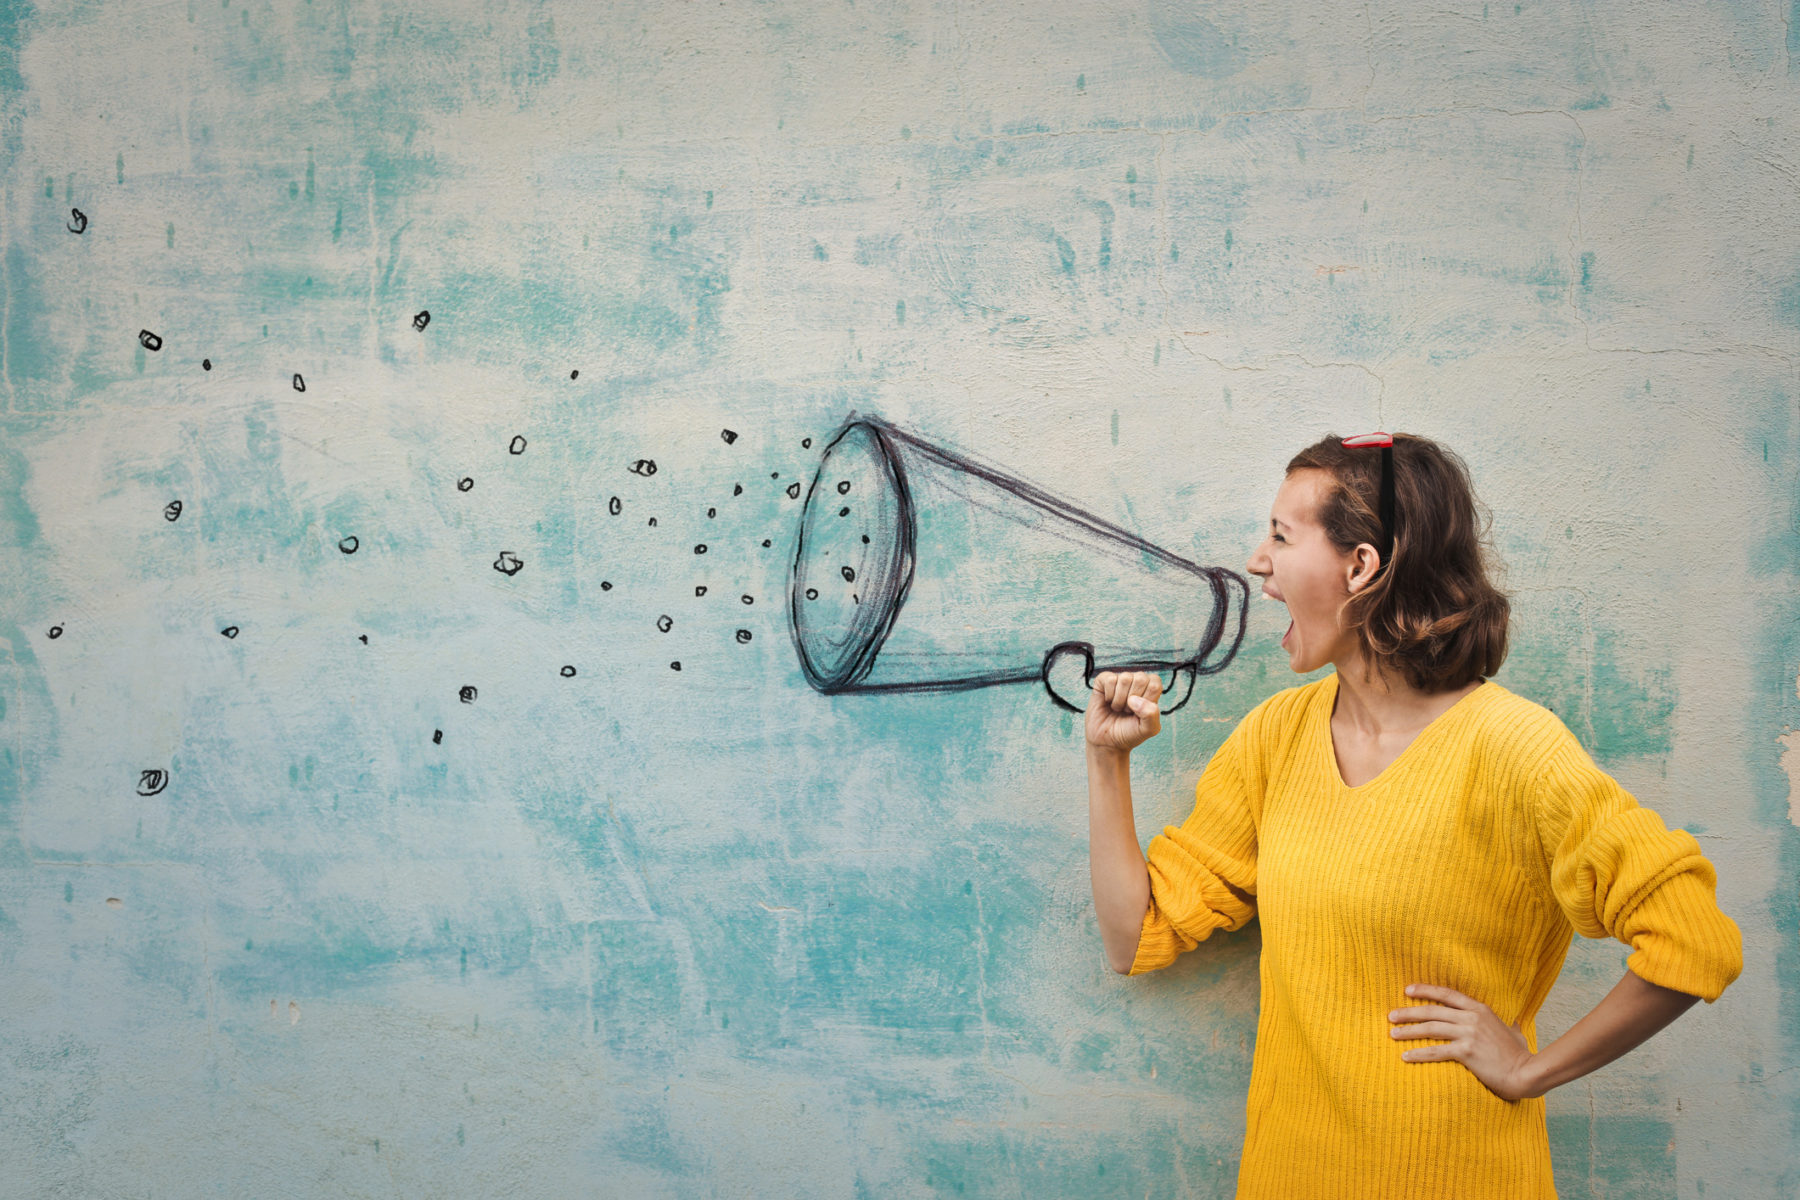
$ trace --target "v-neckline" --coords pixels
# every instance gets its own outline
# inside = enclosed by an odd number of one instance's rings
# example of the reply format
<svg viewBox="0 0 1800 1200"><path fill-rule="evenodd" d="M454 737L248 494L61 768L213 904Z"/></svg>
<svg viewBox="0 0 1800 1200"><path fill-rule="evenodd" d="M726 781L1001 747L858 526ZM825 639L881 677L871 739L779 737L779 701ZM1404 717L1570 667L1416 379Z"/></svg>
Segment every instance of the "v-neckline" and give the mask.
<svg viewBox="0 0 1800 1200"><path fill-rule="evenodd" d="M1321 746L1331 777L1343 792L1359 794L1373 788L1395 774L1420 745L1472 699L1497 686L1491 679L1484 679L1480 685L1461 697L1419 731L1402 751L1375 776L1361 784L1352 786L1344 780L1338 762L1331 722L1339 687L1337 671L1329 676L1330 686L1324 690L1321 705Z"/></svg>

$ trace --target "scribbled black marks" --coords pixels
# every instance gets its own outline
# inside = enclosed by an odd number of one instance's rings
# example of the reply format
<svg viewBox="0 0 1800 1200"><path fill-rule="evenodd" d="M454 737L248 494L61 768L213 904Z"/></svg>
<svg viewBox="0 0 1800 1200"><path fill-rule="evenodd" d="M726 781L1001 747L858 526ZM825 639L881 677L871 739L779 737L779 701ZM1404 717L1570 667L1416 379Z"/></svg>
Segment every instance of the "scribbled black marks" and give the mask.
<svg viewBox="0 0 1800 1200"><path fill-rule="evenodd" d="M463 477L458 481L457 486L459 491L466 492L472 489L474 485L474 480L470 477Z"/></svg>
<svg viewBox="0 0 1800 1200"><path fill-rule="evenodd" d="M60 624L52 626L48 631L48 637L53 640L59 638L64 633L64 627Z"/></svg>
<svg viewBox="0 0 1800 1200"><path fill-rule="evenodd" d="M694 545L694 553L697 555L703 555L707 552L708 548L706 544L702 543Z"/></svg>
<svg viewBox="0 0 1800 1200"><path fill-rule="evenodd" d="M846 506L840 508L838 515L840 518L848 516L850 509Z"/></svg>
<svg viewBox="0 0 1800 1200"><path fill-rule="evenodd" d="M741 644L750 642L752 639L752 634L750 630L741 628L736 631L735 638Z"/></svg>
<svg viewBox="0 0 1800 1200"><path fill-rule="evenodd" d="M657 471L656 463L649 459L641 459L633 462L628 469L634 474L646 477L653 476Z"/></svg>
<svg viewBox="0 0 1800 1200"><path fill-rule="evenodd" d="M680 661L672 661L670 664L672 670L679 672L682 669Z"/></svg>
<svg viewBox="0 0 1800 1200"><path fill-rule="evenodd" d="M648 526L653 528L657 526L657 520L655 517L651 517L648 521Z"/></svg>
<svg viewBox="0 0 1800 1200"><path fill-rule="evenodd" d="M369 640L367 634L359 635L359 639L363 644L367 645Z"/></svg>
<svg viewBox="0 0 1800 1200"><path fill-rule="evenodd" d="M516 574L523 566L523 561L509 551L502 550L493 565L496 570L509 576Z"/></svg>
<svg viewBox="0 0 1800 1200"><path fill-rule="evenodd" d="M462 703L471 704L476 700L478 692L475 686L464 685L459 690L459 698Z"/></svg>
<svg viewBox="0 0 1800 1200"><path fill-rule="evenodd" d="M716 508L708 508L707 515L709 519L716 519Z"/></svg>
<svg viewBox="0 0 1800 1200"><path fill-rule="evenodd" d="M1059 708L1079 714L1096 671L1167 671L1164 688L1172 713L1190 699L1198 677L1223 670L1239 651L1247 621L1248 582L1229 569L1200 566L1048 494L1031 483L930 442L881 419L852 416L828 442L810 483L796 541L788 597L791 633L804 675L820 692L932 692L964 690L1009 683L1040 683ZM1045 596L1042 563L1056 560L1055 594ZM852 514L836 501L853 487L860 499Z"/></svg>
<svg viewBox="0 0 1800 1200"><path fill-rule="evenodd" d="M229 625L220 631L222 635L229 639L235 639L238 635L240 631L238 626L234 625Z"/></svg>
<svg viewBox="0 0 1800 1200"><path fill-rule="evenodd" d="M797 481L787 487L786 494L790 499L798 498L800 494L800 483Z"/></svg>
<svg viewBox="0 0 1800 1200"><path fill-rule="evenodd" d="M656 627L662 632L667 633L672 629L673 621L670 616L665 614L658 617L656 623Z"/></svg>
<svg viewBox="0 0 1800 1200"><path fill-rule="evenodd" d="M443 733L441 729L435 730L432 737L433 744L441 744L443 739Z"/></svg>
<svg viewBox="0 0 1800 1200"><path fill-rule="evenodd" d="M422 331L426 328L432 318L428 310L422 310L413 317L412 325L415 330Z"/></svg>
<svg viewBox="0 0 1800 1200"><path fill-rule="evenodd" d="M203 358L202 366L204 371L210 372L212 365L209 358Z"/></svg>
<svg viewBox="0 0 1800 1200"><path fill-rule="evenodd" d="M521 435L514 437L509 445L509 453L515 455L519 455L523 453L526 447L527 443L526 439Z"/></svg>
<svg viewBox="0 0 1800 1200"><path fill-rule="evenodd" d="M733 444L739 435L736 432L728 428L722 430L721 435L726 444Z"/></svg>
<svg viewBox="0 0 1800 1200"><path fill-rule="evenodd" d="M612 587L609 581L602 580L601 585L601 591L610 591Z"/></svg>
<svg viewBox="0 0 1800 1200"><path fill-rule="evenodd" d="M803 449L810 449L812 442L812 438L805 438L802 442Z"/></svg>
<svg viewBox="0 0 1800 1200"><path fill-rule="evenodd" d="M743 489L741 484L735 484L733 494L734 497L742 494Z"/></svg>
<svg viewBox="0 0 1800 1200"><path fill-rule="evenodd" d="M145 769L140 772L140 776L136 789L137 795L149 797L159 794L166 788L170 777L166 771L159 769Z"/></svg>
<svg viewBox="0 0 1800 1200"><path fill-rule="evenodd" d="M610 500L608 506L609 513L614 516L618 516L622 511L622 503L621 498L617 496L613 496Z"/></svg>
<svg viewBox="0 0 1800 1200"><path fill-rule="evenodd" d="M71 208L71 223L66 226L69 232L79 235L85 232L88 224L88 217L78 208Z"/></svg>
<svg viewBox="0 0 1800 1200"><path fill-rule="evenodd" d="M560 669L560 673L564 678L576 676L576 668L572 665L565 665Z"/></svg>
<svg viewBox="0 0 1800 1200"><path fill-rule="evenodd" d="M696 585L695 590L695 594L696 598L705 596L707 589L706 585Z"/></svg>
<svg viewBox="0 0 1800 1200"><path fill-rule="evenodd" d="M747 606L754 604L754 597L748 594L743 594L740 598L742 603Z"/></svg>
<svg viewBox="0 0 1800 1200"><path fill-rule="evenodd" d="M146 329L142 329L137 336L140 343L147 350L155 352L160 350L163 343L161 338L156 334Z"/></svg>
<svg viewBox="0 0 1800 1200"><path fill-rule="evenodd" d="M348 535L338 542L338 547L343 554L350 555L355 553L359 547L359 539L354 535Z"/></svg>
<svg viewBox="0 0 1800 1200"><path fill-rule="evenodd" d="M763 548L767 548L771 547L772 543L770 539L764 539L761 544Z"/></svg>
<svg viewBox="0 0 1800 1200"><path fill-rule="evenodd" d="M167 521L172 522L177 521L183 510L183 503L178 499L172 501L163 508L163 515Z"/></svg>
<svg viewBox="0 0 1800 1200"><path fill-rule="evenodd" d="M573 380L578 378L579 373L579 369L572 369L570 373L570 379Z"/></svg>
<svg viewBox="0 0 1800 1200"><path fill-rule="evenodd" d="M301 374L295 373L292 378L292 385L294 390L302 393L306 391L305 383Z"/></svg>

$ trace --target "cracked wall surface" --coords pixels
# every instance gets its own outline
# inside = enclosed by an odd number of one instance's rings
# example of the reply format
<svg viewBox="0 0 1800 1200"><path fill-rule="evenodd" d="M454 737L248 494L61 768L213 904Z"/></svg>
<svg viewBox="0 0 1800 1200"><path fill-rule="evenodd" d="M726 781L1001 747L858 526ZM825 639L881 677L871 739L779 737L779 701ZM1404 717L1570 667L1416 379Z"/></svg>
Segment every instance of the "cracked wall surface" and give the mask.
<svg viewBox="0 0 1800 1200"><path fill-rule="evenodd" d="M1231 1195L1258 1011L1258 926L1207 941L1169 970L1127 981L1106 969L1091 905L1080 725L1031 686L895 696L823 695L806 686L785 617L802 487L849 413L876 414L1009 470L1174 554L1243 572L1289 457L1322 434L1394 429L1438 438L1465 457L1487 508L1517 620L1501 683L1552 708L1633 795L1705 846L1747 959L1738 982L1625 1057L1547 1097L1558 1192L1566 1198L1794 1195L1800 996L1800 34L1792 5L1068 3L369 3L359 0L0 4L0 1195ZM1133 757L1140 834L1185 817L1199 770L1239 717L1293 676L1275 607L1255 606L1238 656ZM1577 939L1537 1028L1552 1039L1613 988L1630 947ZM1024 559L1033 604L1132 614L1132 588L1095 593L1069 559ZM972 585L944 643L976 654L1005 620L1000 598ZM974 523L940 542L948 563L980 563L1005 547Z"/></svg>

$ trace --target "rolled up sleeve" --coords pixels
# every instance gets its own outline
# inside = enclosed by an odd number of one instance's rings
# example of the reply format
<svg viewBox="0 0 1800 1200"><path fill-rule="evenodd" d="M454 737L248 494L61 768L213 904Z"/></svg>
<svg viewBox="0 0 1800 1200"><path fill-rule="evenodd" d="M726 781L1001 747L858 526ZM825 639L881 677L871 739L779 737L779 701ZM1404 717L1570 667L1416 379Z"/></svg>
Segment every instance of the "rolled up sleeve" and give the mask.
<svg viewBox="0 0 1800 1200"><path fill-rule="evenodd" d="M1743 969L1740 927L1716 905L1716 871L1691 832L1668 829L1656 811L1646 808L1595 763L1567 729L1560 730L1535 778L1534 815L1539 846L1557 903L1574 929L1586 938L1612 937L1633 947L1626 968L1648 982L1714 1002Z"/></svg>

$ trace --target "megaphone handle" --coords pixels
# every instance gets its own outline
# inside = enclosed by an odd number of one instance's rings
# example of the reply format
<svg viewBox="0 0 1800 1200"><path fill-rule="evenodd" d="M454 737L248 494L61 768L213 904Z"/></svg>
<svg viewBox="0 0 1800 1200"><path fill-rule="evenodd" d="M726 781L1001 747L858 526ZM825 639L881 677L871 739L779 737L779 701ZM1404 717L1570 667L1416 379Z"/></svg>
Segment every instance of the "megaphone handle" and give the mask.
<svg viewBox="0 0 1800 1200"><path fill-rule="evenodd" d="M1188 663L1170 670L1170 679L1164 690L1165 697L1173 693L1177 676L1185 674L1187 681L1187 686L1179 700L1169 707L1159 709L1160 715L1168 715L1181 708L1191 696L1195 684L1197 673L1194 664Z"/></svg>

